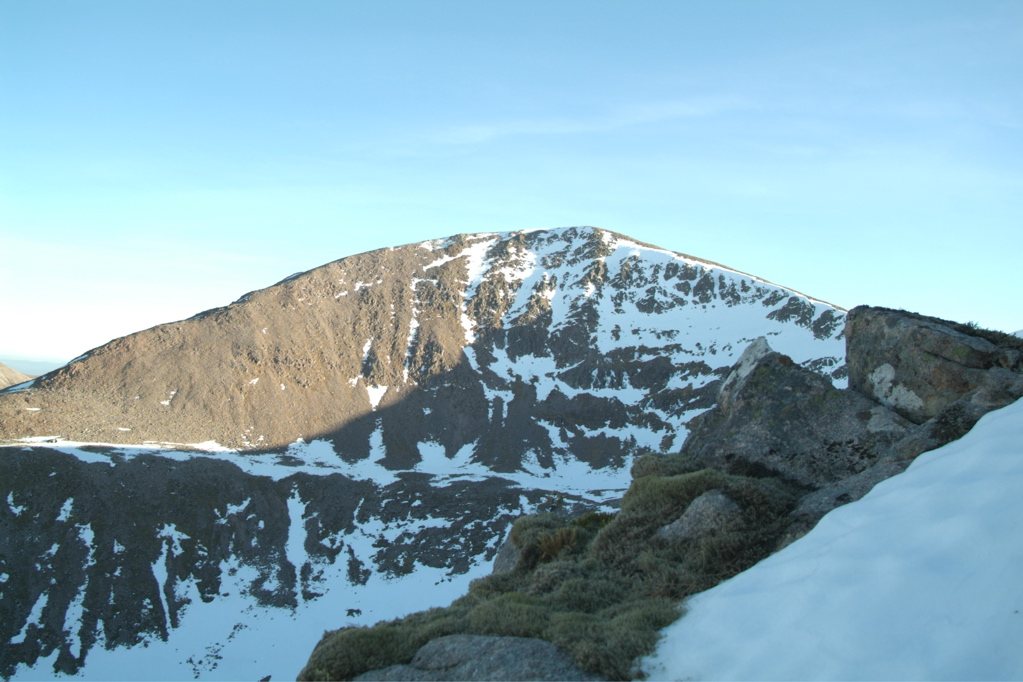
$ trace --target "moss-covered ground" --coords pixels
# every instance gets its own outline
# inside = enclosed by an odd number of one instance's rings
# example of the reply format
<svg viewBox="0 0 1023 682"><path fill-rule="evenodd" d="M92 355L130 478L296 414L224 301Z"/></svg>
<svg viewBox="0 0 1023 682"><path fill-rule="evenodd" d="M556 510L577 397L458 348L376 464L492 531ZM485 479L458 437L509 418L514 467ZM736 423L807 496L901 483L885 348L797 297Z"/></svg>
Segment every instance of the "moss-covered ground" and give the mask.
<svg viewBox="0 0 1023 682"><path fill-rule="evenodd" d="M542 638L564 649L581 669L615 680L632 679L635 659L653 650L660 630L678 618L683 597L707 589L754 564L772 551L787 524L786 517L798 494L778 480L730 475L713 470L693 471L683 456L640 457L633 469L634 479L616 514L591 513L574 519L547 513L522 517L512 526L511 539L521 554L515 569L474 580L467 594L446 607L433 609L370 627L346 628L325 634L299 679L349 679L365 671L409 662L419 647L434 638L457 633ZM678 518L695 498L712 488L724 492L742 507L742 524L685 541L667 542L655 539L656 530Z"/></svg>

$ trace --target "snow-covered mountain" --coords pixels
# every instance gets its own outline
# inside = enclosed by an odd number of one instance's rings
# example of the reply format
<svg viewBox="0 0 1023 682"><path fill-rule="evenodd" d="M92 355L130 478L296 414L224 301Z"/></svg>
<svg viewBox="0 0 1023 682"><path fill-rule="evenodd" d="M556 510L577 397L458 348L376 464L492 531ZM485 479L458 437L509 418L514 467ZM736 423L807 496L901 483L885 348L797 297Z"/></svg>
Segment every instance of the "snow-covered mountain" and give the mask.
<svg viewBox="0 0 1023 682"><path fill-rule="evenodd" d="M965 437L919 457L906 472L879 484L860 501L833 511L802 539L737 576L687 601L687 613L667 630L655 654L642 662L649 679L686 680L1023 679L1023 586L1018 577L1023 558L1020 524L1023 514L1023 400L1009 406L986 415Z"/></svg>
<svg viewBox="0 0 1023 682"><path fill-rule="evenodd" d="M687 423L713 405L721 378L750 342L761 336L794 360L844 385L843 310L742 273L591 227L501 234L464 235L344 258L245 296L232 305L118 339L43 377L0 393L0 488L0 676L51 678L55 673L109 679L294 677L322 630L372 622L449 601L486 569L513 518L545 508L596 509L613 502L629 483L629 465L638 452L676 449L687 434Z"/></svg>
<svg viewBox="0 0 1023 682"><path fill-rule="evenodd" d="M57 436L80 441L204 443L251 450L285 447L299 439L329 439L347 462L384 455L389 468L412 468L430 447L442 447L448 459L468 448L472 458L500 471L550 466L569 451L597 466L623 463L623 457L641 447L668 447L685 434L685 422L713 402L714 382L752 340L764 334L775 349L837 378L843 377L842 310L721 266L649 246L594 227L499 234L466 235L352 256L292 277L230 305L118 339L29 384L30 390L0 394L1 438Z"/></svg>

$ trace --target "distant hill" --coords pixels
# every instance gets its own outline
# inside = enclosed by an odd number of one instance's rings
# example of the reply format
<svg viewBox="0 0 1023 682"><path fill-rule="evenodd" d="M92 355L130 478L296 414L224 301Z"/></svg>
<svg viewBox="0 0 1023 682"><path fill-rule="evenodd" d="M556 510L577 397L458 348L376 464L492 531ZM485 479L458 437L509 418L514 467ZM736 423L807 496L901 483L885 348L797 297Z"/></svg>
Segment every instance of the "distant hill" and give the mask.
<svg viewBox="0 0 1023 682"><path fill-rule="evenodd" d="M0 389L28 381L33 377L18 371L0 362Z"/></svg>
<svg viewBox="0 0 1023 682"><path fill-rule="evenodd" d="M67 360L55 359L34 359L11 355L0 356L0 362L31 376L39 376L55 370L67 364Z"/></svg>

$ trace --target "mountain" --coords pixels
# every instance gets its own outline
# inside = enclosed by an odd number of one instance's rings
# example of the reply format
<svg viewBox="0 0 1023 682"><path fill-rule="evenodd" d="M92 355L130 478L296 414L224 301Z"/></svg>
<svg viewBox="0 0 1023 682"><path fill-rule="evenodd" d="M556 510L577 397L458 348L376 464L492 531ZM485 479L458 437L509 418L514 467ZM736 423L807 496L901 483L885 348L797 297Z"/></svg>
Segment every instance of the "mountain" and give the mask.
<svg viewBox="0 0 1023 682"><path fill-rule="evenodd" d="M24 374L13 369L0 362L0 389L15 385L31 380L31 376Z"/></svg>
<svg viewBox="0 0 1023 682"><path fill-rule="evenodd" d="M641 447L669 447L684 431L685 421L712 404L716 375L753 339L766 334L777 349L840 378L842 310L721 266L651 247L594 227L505 234L466 235L352 256L292 277L272 287L248 294L232 305L113 341L38 379L30 391L0 396L1 437L56 436L77 441L203 443L250 450L286 447L300 438L329 440L348 462L368 458L374 439L386 441L386 466L401 470L417 463L419 443L437 443L448 458L468 446L488 467L514 472L532 455L546 468L570 448L596 466L623 464L623 457Z"/></svg>
<svg viewBox="0 0 1023 682"><path fill-rule="evenodd" d="M0 497L0 662L0 676L79 674L91 677L281 678L296 675L320 633L343 624L365 624L448 602L486 571L514 518L544 509L575 513L612 509L629 483L629 467L638 454L678 449L693 419L715 405L723 377L751 341L765 336L774 348L837 385L845 385L843 310L726 267L589 227L453 237L352 256L300 274L223 307L117 339L34 381L0 392Z"/></svg>

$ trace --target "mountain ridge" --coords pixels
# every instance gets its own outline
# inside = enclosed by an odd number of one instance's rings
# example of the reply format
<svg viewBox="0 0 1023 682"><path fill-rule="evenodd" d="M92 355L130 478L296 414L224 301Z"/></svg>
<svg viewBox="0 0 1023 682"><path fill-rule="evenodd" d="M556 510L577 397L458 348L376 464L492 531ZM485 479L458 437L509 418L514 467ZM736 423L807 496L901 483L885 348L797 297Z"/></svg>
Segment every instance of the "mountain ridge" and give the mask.
<svg viewBox="0 0 1023 682"><path fill-rule="evenodd" d="M36 380L26 392L0 394L1 438L57 435L77 441L205 443L250 450L281 448L301 438L368 443L347 453L348 460L367 457L379 409L429 418L421 389L447 394L447 400L462 407L446 414L444 427L406 434L390 429L409 452L402 458L392 446L394 467L405 467L416 459L414 438L439 439L449 457L482 433L470 425L458 425L468 413L476 422L502 410L532 384L541 388L534 404L551 397L551 380L565 404L547 404L553 419L578 408L575 392L641 386L631 405L619 396L598 396L596 409L605 428L624 407L633 420L643 416L661 436L683 435L685 412L708 407L706 385L728 365L713 341L695 351L676 344L674 355L699 381L684 382L679 371L656 367L677 330L661 319L670 309L720 307L763 302L766 317L803 326L820 343L841 327L842 310L739 272L593 228L566 229L465 235L369 252L331 262L243 296L234 303L115 340ZM638 343L618 339L603 345L611 367L601 367L594 340L622 333L618 320L632 324ZM517 454L539 449L547 459L560 445L536 432ZM813 355L795 348L790 354L802 361L828 355L832 373L840 369L841 350ZM612 444L602 459L618 461L636 447ZM522 373L507 366L532 357L546 366ZM733 355L756 329L720 343ZM641 335L635 324L653 320Z"/></svg>

